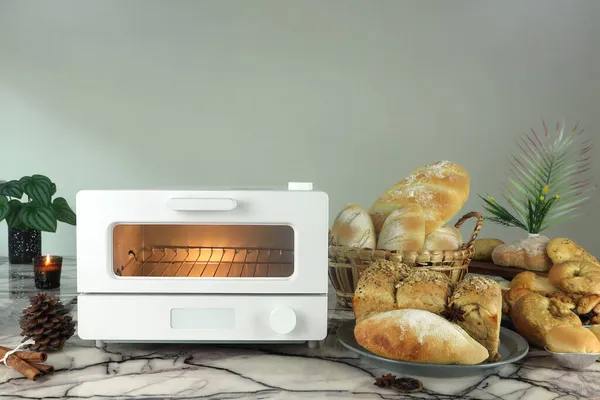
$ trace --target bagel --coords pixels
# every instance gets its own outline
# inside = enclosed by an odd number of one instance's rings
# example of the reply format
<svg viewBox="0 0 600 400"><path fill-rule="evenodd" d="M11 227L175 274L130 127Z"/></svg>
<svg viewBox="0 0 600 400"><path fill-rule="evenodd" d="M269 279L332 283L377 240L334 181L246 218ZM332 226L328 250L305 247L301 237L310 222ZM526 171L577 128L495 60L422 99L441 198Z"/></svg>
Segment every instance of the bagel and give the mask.
<svg viewBox="0 0 600 400"><path fill-rule="evenodd" d="M542 349L546 343L545 338L548 330L556 326L566 325L567 326L583 326L578 316L569 309L568 306L556 299L551 299L535 293L530 293L521 297L513 306L510 313L516 331L524 337L529 343Z"/></svg>
<svg viewBox="0 0 600 400"><path fill-rule="evenodd" d="M569 293L592 294L600 294L600 265L591 262L580 260L571 260L554 265L548 273L548 278L553 285Z"/></svg>

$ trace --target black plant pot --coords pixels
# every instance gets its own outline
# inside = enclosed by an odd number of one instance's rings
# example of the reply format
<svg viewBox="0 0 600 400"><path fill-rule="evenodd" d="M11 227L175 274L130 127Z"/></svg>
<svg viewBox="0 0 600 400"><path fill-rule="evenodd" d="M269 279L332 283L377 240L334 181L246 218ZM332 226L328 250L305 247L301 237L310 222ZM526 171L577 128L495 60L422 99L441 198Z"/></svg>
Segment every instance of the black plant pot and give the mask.
<svg viewBox="0 0 600 400"><path fill-rule="evenodd" d="M14 228L9 228L8 246L9 248L9 262L12 264L31 264L34 257L41 255L41 232L38 230L31 229L24 231Z"/></svg>

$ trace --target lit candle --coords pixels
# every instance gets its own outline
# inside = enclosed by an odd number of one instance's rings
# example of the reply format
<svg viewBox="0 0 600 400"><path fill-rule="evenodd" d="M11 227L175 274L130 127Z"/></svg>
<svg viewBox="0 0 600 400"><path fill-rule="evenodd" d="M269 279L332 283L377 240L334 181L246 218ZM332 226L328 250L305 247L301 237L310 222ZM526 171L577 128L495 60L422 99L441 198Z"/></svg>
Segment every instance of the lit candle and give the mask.
<svg viewBox="0 0 600 400"><path fill-rule="evenodd" d="M60 278L61 274L63 257L47 255L45 256L38 256L33 259L34 267L34 276L36 289L52 289L60 287Z"/></svg>

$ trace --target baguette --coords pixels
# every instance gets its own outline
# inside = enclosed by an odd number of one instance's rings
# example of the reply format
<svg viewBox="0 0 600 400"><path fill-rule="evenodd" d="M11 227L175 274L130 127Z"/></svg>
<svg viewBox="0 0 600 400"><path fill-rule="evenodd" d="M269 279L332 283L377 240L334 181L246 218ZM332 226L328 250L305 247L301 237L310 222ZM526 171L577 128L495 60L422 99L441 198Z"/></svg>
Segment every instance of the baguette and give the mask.
<svg viewBox="0 0 600 400"><path fill-rule="evenodd" d="M357 323L354 332L356 340L359 344L375 354L389 359L419 363L442 364L462 364L469 365L478 364L486 360L489 355L487 350L458 326L433 313L424 310L404 309L390 311L374 315Z"/></svg>
<svg viewBox="0 0 600 400"><path fill-rule="evenodd" d="M381 231L385 220L392 211L408 203L418 203L424 211L425 231L426 236L435 231L445 224L461 209L467 200L470 192L470 179L466 170L459 165L448 161L441 161L430 165L416 169L406 178L398 182L387 190L380 198L376 200L369 210L377 233Z"/></svg>

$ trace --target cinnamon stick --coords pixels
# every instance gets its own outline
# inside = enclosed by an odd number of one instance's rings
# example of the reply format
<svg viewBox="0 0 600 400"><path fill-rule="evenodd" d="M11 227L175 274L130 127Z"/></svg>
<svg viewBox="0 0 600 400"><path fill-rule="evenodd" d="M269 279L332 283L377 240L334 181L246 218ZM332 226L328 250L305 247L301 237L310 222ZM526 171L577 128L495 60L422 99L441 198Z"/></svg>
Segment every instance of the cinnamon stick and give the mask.
<svg viewBox="0 0 600 400"><path fill-rule="evenodd" d="M44 374L53 374L54 372L55 371L53 366L51 365L41 364L35 363L31 363L31 365Z"/></svg>
<svg viewBox="0 0 600 400"><path fill-rule="evenodd" d="M27 362L22 360L14 354L9 355L6 360L7 367L11 367L29 379L35 381L42 373L38 369Z"/></svg>
<svg viewBox="0 0 600 400"><path fill-rule="evenodd" d="M47 362L47 352L34 352L18 351L13 354L25 361L34 362L36 363L41 362ZM0 345L0 359L3 358L6 352L13 350L11 349Z"/></svg>

